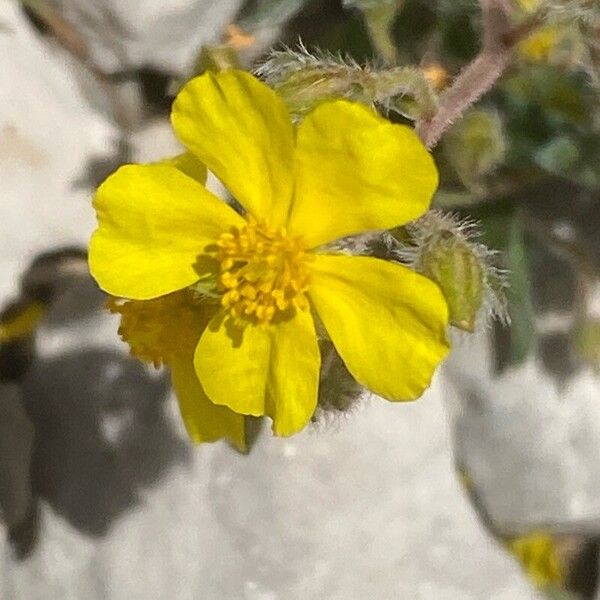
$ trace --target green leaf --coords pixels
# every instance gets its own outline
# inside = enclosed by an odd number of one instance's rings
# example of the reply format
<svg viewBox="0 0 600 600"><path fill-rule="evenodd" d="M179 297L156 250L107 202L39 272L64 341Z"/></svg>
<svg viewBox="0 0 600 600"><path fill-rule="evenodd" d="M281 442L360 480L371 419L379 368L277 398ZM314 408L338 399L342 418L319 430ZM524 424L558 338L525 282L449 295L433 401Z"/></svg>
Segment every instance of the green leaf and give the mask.
<svg viewBox="0 0 600 600"><path fill-rule="evenodd" d="M531 294L529 251L518 210L507 213L488 215L482 219L486 241L491 246L501 251L508 274L509 287L506 292L511 327L505 328L496 324L495 335L495 364L497 371L502 371L508 367L523 363L536 348L536 335L534 323L534 312Z"/></svg>
<svg viewBox="0 0 600 600"><path fill-rule="evenodd" d="M578 146L574 140L568 136L560 136L552 140L535 153L534 159L537 164L550 173L561 176L565 176L577 163L580 158Z"/></svg>
<svg viewBox="0 0 600 600"><path fill-rule="evenodd" d="M344 6L357 7L362 11L373 45L380 56L387 62L392 64L398 62L398 55L395 43L392 36L392 27L397 15L404 4L404 0L344 0Z"/></svg>

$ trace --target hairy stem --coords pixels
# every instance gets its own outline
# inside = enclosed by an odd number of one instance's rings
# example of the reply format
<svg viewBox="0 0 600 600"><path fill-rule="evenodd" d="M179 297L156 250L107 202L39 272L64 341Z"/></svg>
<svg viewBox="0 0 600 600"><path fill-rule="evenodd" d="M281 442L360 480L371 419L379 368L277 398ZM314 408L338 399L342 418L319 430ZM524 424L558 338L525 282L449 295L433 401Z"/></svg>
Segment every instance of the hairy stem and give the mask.
<svg viewBox="0 0 600 600"><path fill-rule="evenodd" d="M442 136L465 111L491 89L510 63L512 52L516 44L530 34L542 21L542 15L537 13L524 23L516 26L512 25L512 10L506 0L480 0L483 20L483 44L480 52L472 62L464 68L452 84L440 97L437 112L429 119L425 118L417 122L416 129L424 143L430 149L436 146Z"/></svg>
<svg viewBox="0 0 600 600"><path fill-rule="evenodd" d="M509 55L505 52L500 53L482 53L462 71L449 90L442 95L437 113L430 120L418 122L417 131L426 146L430 149L436 146L442 136L463 113L468 108L490 90L507 66L509 61Z"/></svg>

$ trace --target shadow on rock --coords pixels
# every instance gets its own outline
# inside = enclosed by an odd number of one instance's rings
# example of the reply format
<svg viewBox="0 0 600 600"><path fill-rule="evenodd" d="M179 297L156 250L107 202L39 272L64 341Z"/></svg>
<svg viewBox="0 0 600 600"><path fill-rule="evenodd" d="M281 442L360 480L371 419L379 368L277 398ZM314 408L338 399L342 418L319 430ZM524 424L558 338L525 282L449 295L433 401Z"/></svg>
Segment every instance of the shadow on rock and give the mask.
<svg viewBox="0 0 600 600"><path fill-rule="evenodd" d="M113 351L88 349L35 363L22 387L25 404L36 429L36 446L33 457L32 474L34 491L74 526L88 534L103 535L116 518L139 503L141 490L157 483L170 467L189 460L189 448L179 437L167 417L165 400L168 394L168 382L166 376L153 377L135 360Z"/></svg>

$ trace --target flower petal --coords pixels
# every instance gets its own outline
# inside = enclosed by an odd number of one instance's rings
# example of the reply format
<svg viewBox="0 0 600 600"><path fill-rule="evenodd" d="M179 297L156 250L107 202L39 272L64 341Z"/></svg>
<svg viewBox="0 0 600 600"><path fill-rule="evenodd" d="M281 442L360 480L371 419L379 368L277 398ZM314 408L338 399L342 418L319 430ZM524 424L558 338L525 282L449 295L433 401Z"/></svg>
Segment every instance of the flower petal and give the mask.
<svg viewBox="0 0 600 600"><path fill-rule="evenodd" d="M275 92L250 74L230 69L219 74L207 73L188 82L178 95L172 108L172 124L181 142L203 162L222 182L242 205L257 218L277 228L285 223L292 195L293 177L294 132L287 108Z"/></svg>
<svg viewBox="0 0 600 600"><path fill-rule="evenodd" d="M358 382L377 394L391 400L410 400L419 397L428 386L435 368L448 352L446 333L448 316L446 303L438 287L428 279L400 265L369 257L317 255L314 264L309 295L333 342L348 369Z"/></svg>
<svg viewBox="0 0 600 600"><path fill-rule="evenodd" d="M312 317L308 311L298 311L293 318L263 327L248 325L242 331L229 326L222 316L215 318L203 334L196 350L195 368L208 396L215 404L224 405L239 413L258 416L266 414L273 419L273 430L276 435L288 436L302 429L311 417L316 407L320 364L320 356Z"/></svg>
<svg viewBox="0 0 600 600"><path fill-rule="evenodd" d="M177 396L182 417L187 431L191 439L196 443L213 442L226 437L241 451L245 451L245 433L244 416L237 414L225 407L213 404L206 395L195 373L193 359L193 353L183 353L173 357L170 363L173 386Z"/></svg>
<svg viewBox="0 0 600 600"><path fill-rule="evenodd" d="M191 152L185 152L173 157L162 160L154 164L160 164L176 168L189 177L204 185L207 179L207 170L204 164L199 161Z"/></svg>
<svg viewBox="0 0 600 600"><path fill-rule="evenodd" d="M303 236L307 244L312 247L363 231L387 229L403 224L421 215L428 209L438 181L437 171L432 158L414 132L409 127L392 124L367 107L341 100L323 103L307 116L298 129L296 161L298 170L295 196L288 225L290 230Z"/></svg>
<svg viewBox="0 0 600 600"><path fill-rule="evenodd" d="M244 219L194 180L171 166L155 165L129 165L122 167L99 187L94 200L99 225L90 242L89 259L91 272L103 289L114 296L143 300L161 296L192 284L200 278L198 259L204 248L230 227L243 225Z"/></svg>
<svg viewBox="0 0 600 600"><path fill-rule="evenodd" d="M309 310L298 311L293 319L273 325L273 342L269 376L267 380L267 414L273 418L273 430L276 435L289 436L304 428L316 409L320 374L320 353L313 318Z"/></svg>

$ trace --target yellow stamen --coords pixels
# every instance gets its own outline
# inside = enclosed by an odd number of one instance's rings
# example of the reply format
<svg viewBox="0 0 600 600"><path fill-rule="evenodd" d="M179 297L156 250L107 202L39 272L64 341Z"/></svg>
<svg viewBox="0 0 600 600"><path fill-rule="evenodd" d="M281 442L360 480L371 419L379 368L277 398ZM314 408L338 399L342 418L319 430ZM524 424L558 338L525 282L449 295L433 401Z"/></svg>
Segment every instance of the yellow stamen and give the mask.
<svg viewBox="0 0 600 600"><path fill-rule="evenodd" d="M233 229L221 235L217 242L216 257L220 264L220 273L219 280L223 293L221 303L235 317L265 324L269 323L277 313L287 310L291 306L303 310L308 306L305 295L309 280L307 262L310 257L299 238L287 235L285 230L274 230L249 218L245 227Z"/></svg>
<svg viewBox="0 0 600 600"><path fill-rule="evenodd" d="M168 363L171 357L179 352L193 350L214 311L206 304L200 304L195 298L193 291L185 289L156 299L140 301L135 300L127 301L115 298L109 299L108 304L110 311L121 315L121 322L118 332L122 339L129 344L132 354L145 361L153 363L158 369L163 363Z"/></svg>

